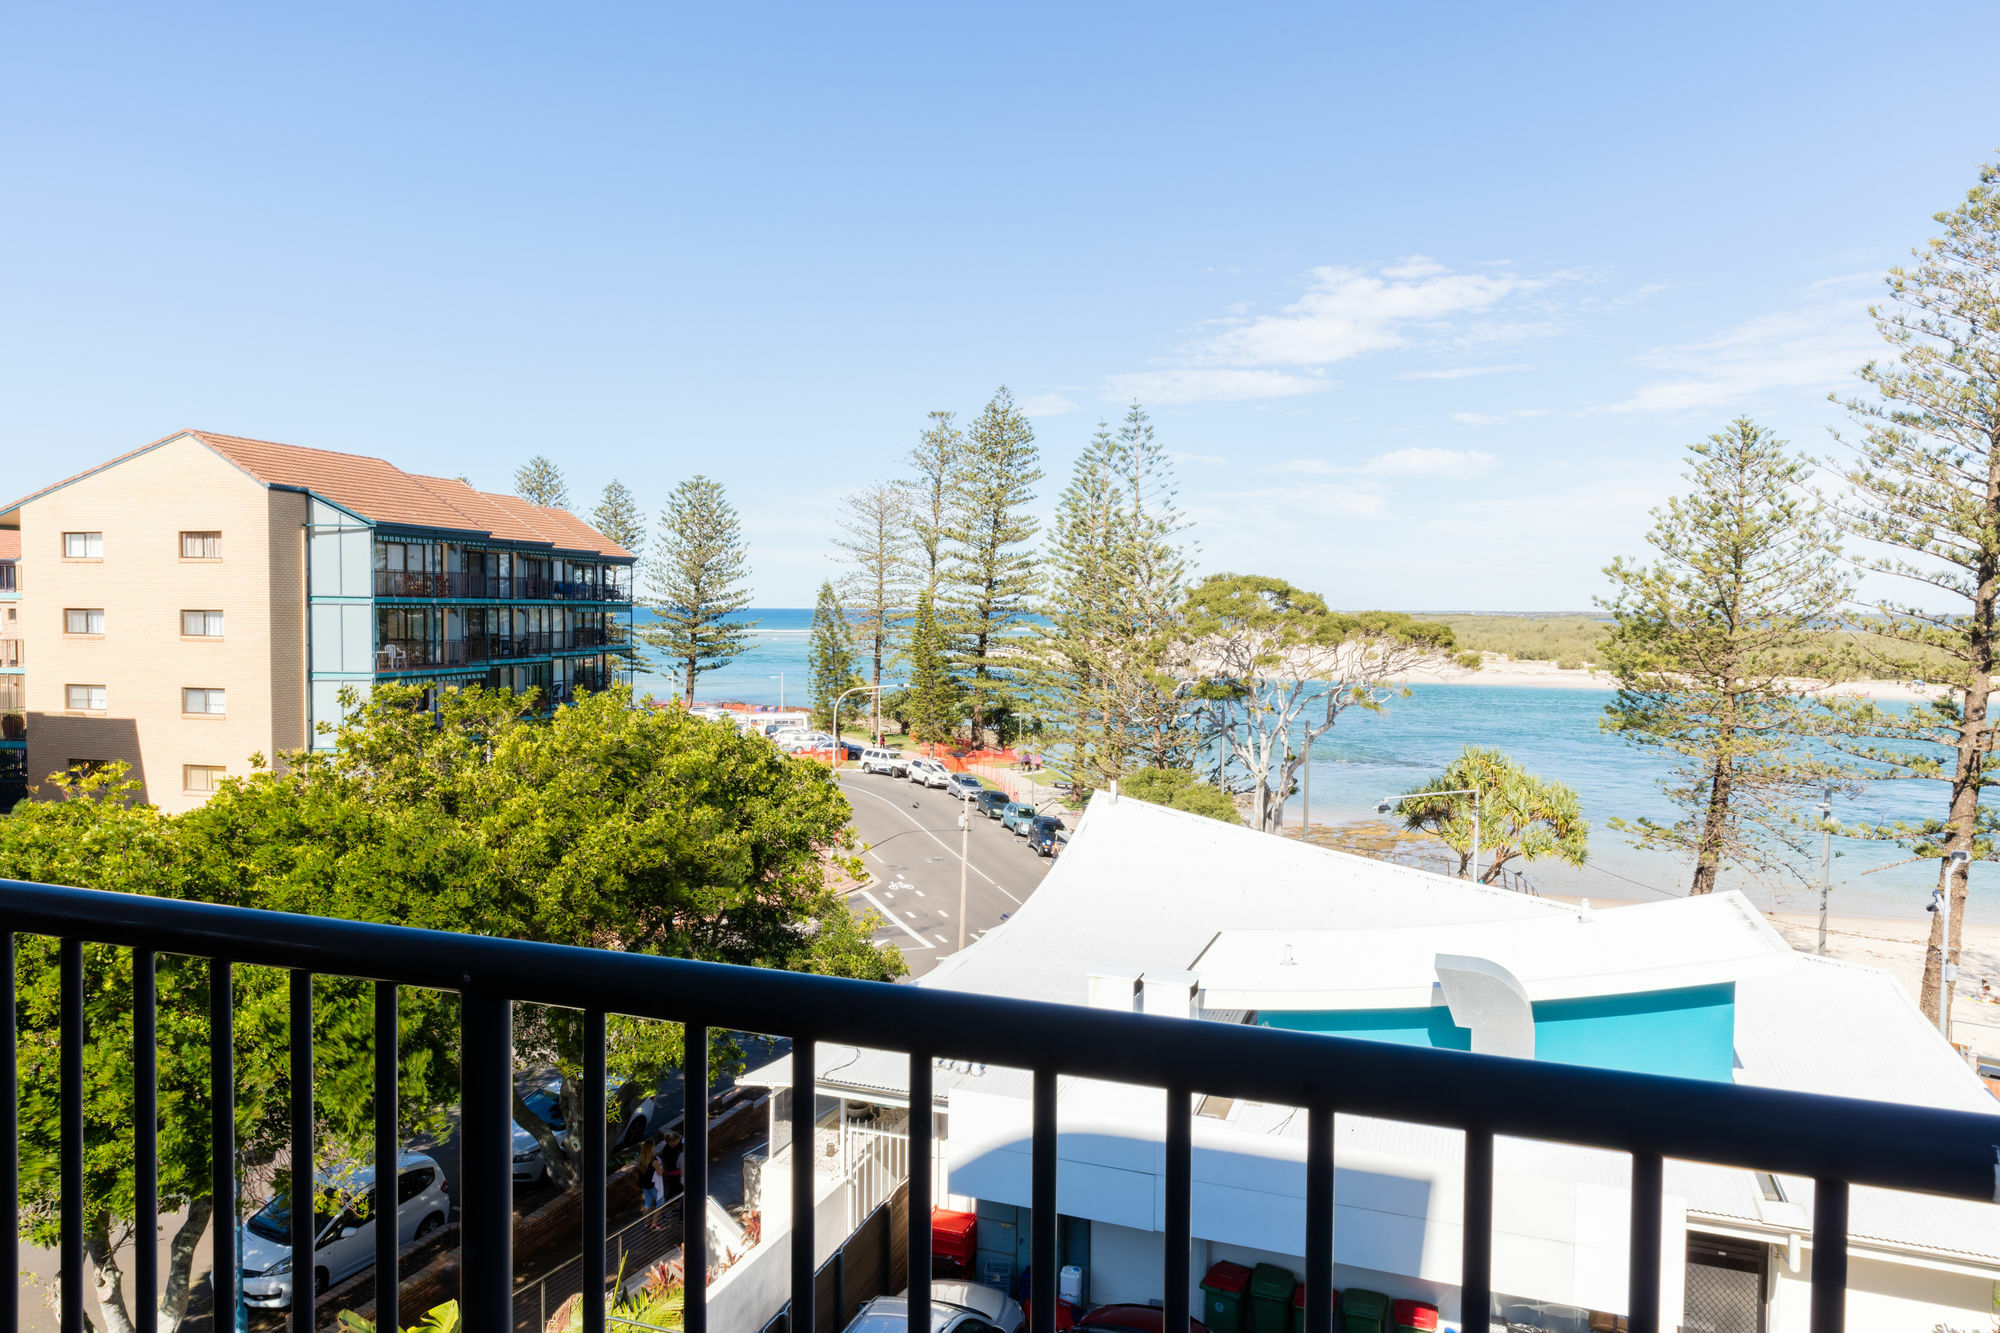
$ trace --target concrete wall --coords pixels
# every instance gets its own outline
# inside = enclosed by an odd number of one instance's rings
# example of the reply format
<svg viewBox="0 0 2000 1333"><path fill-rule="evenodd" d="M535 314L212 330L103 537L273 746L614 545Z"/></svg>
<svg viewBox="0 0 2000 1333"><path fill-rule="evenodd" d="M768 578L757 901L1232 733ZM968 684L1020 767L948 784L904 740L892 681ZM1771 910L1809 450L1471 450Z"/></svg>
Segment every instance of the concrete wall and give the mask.
<svg viewBox="0 0 2000 1333"><path fill-rule="evenodd" d="M208 765L245 775L253 752L275 761L278 752L304 745L303 496L268 490L198 442L183 437L76 482L24 507L21 538L35 578L22 603L22 633L35 664L28 676L29 782L40 783L75 759L124 760L144 786L144 797L170 813L194 808L205 797L184 791L183 765ZM221 717L184 715L181 691L185 687L225 689L228 711ZM182 636L181 611L224 610L226 634L218 639ZM218 560L182 560L181 531L220 531L222 555ZM102 531L103 558L75 561L62 555L64 531ZM64 610L103 608L106 632L100 636L66 635ZM100 711L70 711L66 685L104 685L107 707Z"/></svg>
<svg viewBox="0 0 2000 1333"><path fill-rule="evenodd" d="M764 1169L760 1243L714 1281L707 1292L710 1327L756 1333L790 1300L791 1188L790 1157ZM823 1264L848 1237L847 1216L850 1182L827 1183L814 1208L814 1264Z"/></svg>

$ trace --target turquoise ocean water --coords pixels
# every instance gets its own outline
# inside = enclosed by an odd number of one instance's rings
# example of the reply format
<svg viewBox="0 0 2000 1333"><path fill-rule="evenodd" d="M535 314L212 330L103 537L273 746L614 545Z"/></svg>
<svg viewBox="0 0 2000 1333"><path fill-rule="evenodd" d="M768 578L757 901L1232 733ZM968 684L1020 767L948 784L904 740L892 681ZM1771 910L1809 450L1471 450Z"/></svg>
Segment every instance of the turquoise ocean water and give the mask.
<svg viewBox="0 0 2000 1333"><path fill-rule="evenodd" d="M1532 771L1575 787L1591 824L1591 864L1579 872L1541 861L1524 869L1546 892L1643 900L1686 893L1687 869L1666 856L1639 852L1604 824L1609 817L1671 819L1673 812L1658 791L1664 763L1601 732L1597 722L1610 695L1604 690L1454 684L1419 685L1380 714L1351 712L1313 748L1310 814L1316 823L1372 818L1377 800L1430 778L1468 743L1502 749ZM759 622L753 651L700 680L698 699L777 704L782 701L797 707L806 701L810 608L749 612ZM1935 863L1918 863L1877 870L1905 856L1894 847L1836 838L1831 904L1834 914L1921 918L1937 873ZM1943 783L1911 781L1871 784L1856 797L1837 799L1835 818L1848 821L1924 817L1943 809ZM1817 910L1817 891L1795 883L1763 884L1725 877L1724 886L1739 888L1764 905L1797 911ZM1984 897L1994 866L1976 866L1970 918L2000 923L2000 906ZM638 687L664 698L679 692L674 683L642 672ZM1294 796L1288 817L1299 818L1303 801ZM1807 869L1817 883L1817 859Z"/></svg>

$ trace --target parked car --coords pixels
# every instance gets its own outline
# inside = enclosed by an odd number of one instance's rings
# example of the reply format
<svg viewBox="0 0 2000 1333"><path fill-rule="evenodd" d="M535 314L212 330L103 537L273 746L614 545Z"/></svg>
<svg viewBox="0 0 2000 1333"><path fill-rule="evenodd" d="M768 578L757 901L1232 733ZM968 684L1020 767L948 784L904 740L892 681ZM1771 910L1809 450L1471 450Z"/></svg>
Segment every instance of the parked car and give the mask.
<svg viewBox="0 0 2000 1333"><path fill-rule="evenodd" d="M946 790L964 800L976 800L980 795L985 790L977 777L964 773L950 774L949 782Z"/></svg>
<svg viewBox="0 0 2000 1333"><path fill-rule="evenodd" d="M1072 1327L1080 1333L1165 1333L1164 1311L1156 1307L1132 1304L1102 1305L1084 1314ZM1189 1317L1189 1333L1209 1333L1207 1326L1197 1319Z"/></svg>
<svg viewBox="0 0 2000 1333"><path fill-rule="evenodd" d="M1019 1304L999 1291L970 1282L939 1280L932 1281L932 1333L1018 1333L1025 1325L1025 1316ZM895 1296L876 1297L863 1305L845 1333L907 1333L909 1314L906 1293Z"/></svg>
<svg viewBox="0 0 2000 1333"><path fill-rule="evenodd" d="M796 753L809 750L831 750L835 740L828 733L812 731L801 731L783 735L779 740L780 749L788 753Z"/></svg>
<svg viewBox="0 0 2000 1333"><path fill-rule="evenodd" d="M580 1151L581 1140L568 1129L561 1104L559 1080L551 1080L523 1096L524 1104L548 1125L559 1141L570 1151ZM546 1154L538 1137L517 1123L512 1125L513 1178L516 1183L536 1183L547 1176ZM607 1146L613 1149L638 1139L650 1124L655 1110L655 1099L649 1095L638 1101L619 1129L608 1137ZM615 1123L626 1080L614 1076L607 1079L606 1106L608 1115Z"/></svg>
<svg viewBox="0 0 2000 1333"><path fill-rule="evenodd" d="M1040 856L1050 857L1056 854L1059 830L1066 828L1060 817L1049 815L1038 815L1030 823L1025 835L1030 849Z"/></svg>
<svg viewBox="0 0 2000 1333"><path fill-rule="evenodd" d="M869 748L861 751L860 758L862 771L868 773L885 774L896 777L906 777L908 772L908 758L899 752L884 748Z"/></svg>
<svg viewBox="0 0 2000 1333"><path fill-rule="evenodd" d="M915 757L908 761L907 775L910 781L931 788L944 788L949 785L951 774L941 761L927 757Z"/></svg>
<svg viewBox="0 0 2000 1333"><path fill-rule="evenodd" d="M374 1167L358 1165L318 1177L324 1211L316 1217L315 1270L311 1279L317 1295L374 1263ZM288 1194L272 1198L241 1224L241 1289L245 1303L255 1308L290 1309L295 1276L291 1268L290 1198ZM450 1202L443 1171L435 1160L421 1153L406 1153L398 1160L396 1221L399 1246L432 1232L448 1221Z"/></svg>
<svg viewBox="0 0 2000 1333"><path fill-rule="evenodd" d="M1002 818L1007 807L1012 804L1011 798L1006 792L997 790L982 790L976 798L977 812L991 819L997 820Z"/></svg>
<svg viewBox="0 0 2000 1333"><path fill-rule="evenodd" d="M1036 809L1032 804L1023 802L1013 802L1008 805L1002 816L1003 827L1019 836L1024 835L1036 816Z"/></svg>

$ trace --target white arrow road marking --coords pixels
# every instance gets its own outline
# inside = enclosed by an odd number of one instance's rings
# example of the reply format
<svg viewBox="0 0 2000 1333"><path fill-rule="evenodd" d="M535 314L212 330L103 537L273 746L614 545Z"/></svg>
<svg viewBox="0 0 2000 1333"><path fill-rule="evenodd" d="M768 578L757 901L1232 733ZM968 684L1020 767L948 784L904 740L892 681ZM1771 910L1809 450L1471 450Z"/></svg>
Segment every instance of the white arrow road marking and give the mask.
<svg viewBox="0 0 2000 1333"><path fill-rule="evenodd" d="M865 892L861 895L882 914L888 922L895 925L924 947L931 947L929 941L902 921L895 912L879 901L871 894Z"/></svg>
<svg viewBox="0 0 2000 1333"><path fill-rule="evenodd" d="M906 810L896 802L888 799L875 792L850 786L844 780L842 786L849 789L851 794L865 795L878 800L894 809L905 819L944 849L955 859L959 859L957 854L941 839L908 814ZM1016 905L1022 905L1022 900L1012 894L977 867L971 867L968 861L967 866L972 874L977 874Z"/></svg>

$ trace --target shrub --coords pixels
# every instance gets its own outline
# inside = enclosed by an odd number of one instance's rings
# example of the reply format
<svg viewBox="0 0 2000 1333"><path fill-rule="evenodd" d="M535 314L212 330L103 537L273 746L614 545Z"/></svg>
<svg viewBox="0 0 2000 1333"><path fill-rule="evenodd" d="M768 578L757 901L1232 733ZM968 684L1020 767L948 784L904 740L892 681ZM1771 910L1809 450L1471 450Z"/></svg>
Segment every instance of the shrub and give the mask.
<svg viewBox="0 0 2000 1333"><path fill-rule="evenodd" d="M1121 781L1120 791L1122 795L1234 824L1240 824L1242 820L1229 794L1214 786L1197 780L1193 774L1184 770L1150 768L1137 771Z"/></svg>

